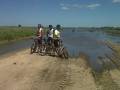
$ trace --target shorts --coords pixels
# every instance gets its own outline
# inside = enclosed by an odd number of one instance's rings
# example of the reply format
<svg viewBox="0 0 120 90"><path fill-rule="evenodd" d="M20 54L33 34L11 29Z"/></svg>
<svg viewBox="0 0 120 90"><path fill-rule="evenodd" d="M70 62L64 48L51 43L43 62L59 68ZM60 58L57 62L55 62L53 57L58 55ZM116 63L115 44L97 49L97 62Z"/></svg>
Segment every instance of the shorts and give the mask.
<svg viewBox="0 0 120 90"><path fill-rule="evenodd" d="M55 47L59 47L60 44L59 39L54 39L54 45Z"/></svg>
<svg viewBox="0 0 120 90"><path fill-rule="evenodd" d="M47 41L48 45L52 45L53 41L53 38L52 37L48 37Z"/></svg>
<svg viewBox="0 0 120 90"><path fill-rule="evenodd" d="M42 44L42 37L38 37L38 44Z"/></svg>

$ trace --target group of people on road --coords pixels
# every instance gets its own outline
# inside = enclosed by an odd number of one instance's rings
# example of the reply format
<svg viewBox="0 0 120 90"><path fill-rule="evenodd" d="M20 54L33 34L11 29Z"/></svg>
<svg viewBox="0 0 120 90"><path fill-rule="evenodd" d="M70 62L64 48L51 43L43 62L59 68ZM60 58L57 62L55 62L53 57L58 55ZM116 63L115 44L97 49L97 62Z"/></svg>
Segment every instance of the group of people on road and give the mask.
<svg viewBox="0 0 120 90"><path fill-rule="evenodd" d="M55 44L53 45L56 47L60 46L59 45L60 37L61 25L56 25L55 29L52 25L49 25L48 30L44 29L44 27L40 24L38 24L38 26L36 34L38 38L38 43L41 44L43 43L43 39L44 41L44 42L48 44L49 45Z"/></svg>

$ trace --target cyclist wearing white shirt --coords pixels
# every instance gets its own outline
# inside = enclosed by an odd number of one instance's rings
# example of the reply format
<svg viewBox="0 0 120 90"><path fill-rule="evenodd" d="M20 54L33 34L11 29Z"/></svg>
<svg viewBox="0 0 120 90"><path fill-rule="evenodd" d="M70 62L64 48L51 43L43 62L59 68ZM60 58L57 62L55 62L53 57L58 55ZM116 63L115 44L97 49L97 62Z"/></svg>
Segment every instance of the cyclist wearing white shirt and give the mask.
<svg viewBox="0 0 120 90"><path fill-rule="evenodd" d="M47 34L48 40L47 38L48 45L52 45L53 41L53 33L54 29L52 25L49 25L49 31L48 29Z"/></svg>

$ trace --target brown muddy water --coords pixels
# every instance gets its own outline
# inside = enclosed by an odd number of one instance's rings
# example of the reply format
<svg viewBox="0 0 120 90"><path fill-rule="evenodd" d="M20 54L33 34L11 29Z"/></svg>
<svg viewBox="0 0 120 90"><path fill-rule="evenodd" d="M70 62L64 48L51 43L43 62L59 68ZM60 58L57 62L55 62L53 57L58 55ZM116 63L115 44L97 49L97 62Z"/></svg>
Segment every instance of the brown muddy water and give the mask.
<svg viewBox="0 0 120 90"><path fill-rule="evenodd" d="M116 43L120 43L120 37L116 36L108 35L102 32L98 31L91 32L87 30L88 31L81 29L74 29L76 30L71 29L67 30L67 29L62 32L62 38L64 45L68 50L71 58L79 57L80 54L83 54L88 57L88 61L90 65L95 71L99 71L103 69L103 63L106 62L104 63L108 63L110 62L108 58L105 56L111 56L109 57L113 56L114 52L104 43L106 40L111 40ZM26 40L22 40L6 44L0 46L0 54L1 56L7 53L10 53L14 51L18 51L23 49L28 48L31 46L32 40L33 39L28 39Z"/></svg>

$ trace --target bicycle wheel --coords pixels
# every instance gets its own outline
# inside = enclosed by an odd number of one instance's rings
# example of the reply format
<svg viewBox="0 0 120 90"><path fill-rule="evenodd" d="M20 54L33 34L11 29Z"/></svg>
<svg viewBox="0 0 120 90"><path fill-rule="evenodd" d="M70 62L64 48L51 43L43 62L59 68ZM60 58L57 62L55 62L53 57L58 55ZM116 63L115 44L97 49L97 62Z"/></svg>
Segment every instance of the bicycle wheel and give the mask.
<svg viewBox="0 0 120 90"><path fill-rule="evenodd" d="M63 55L65 59L68 59L69 58L69 54L66 48L62 48L64 49L61 51L63 51Z"/></svg>
<svg viewBox="0 0 120 90"><path fill-rule="evenodd" d="M64 58L63 51L63 47L60 47L56 49L56 54L57 52L58 57Z"/></svg>
<svg viewBox="0 0 120 90"><path fill-rule="evenodd" d="M46 53L46 46L44 45L40 45L38 50L38 54L42 56L44 56Z"/></svg>
<svg viewBox="0 0 120 90"><path fill-rule="evenodd" d="M31 46L31 51L30 52L31 54L35 53L36 49L36 46L34 42Z"/></svg>
<svg viewBox="0 0 120 90"><path fill-rule="evenodd" d="M46 54L46 45L42 45L42 54L40 55L45 56Z"/></svg>

